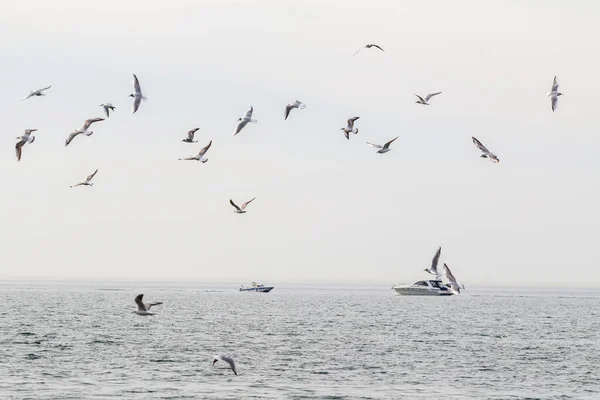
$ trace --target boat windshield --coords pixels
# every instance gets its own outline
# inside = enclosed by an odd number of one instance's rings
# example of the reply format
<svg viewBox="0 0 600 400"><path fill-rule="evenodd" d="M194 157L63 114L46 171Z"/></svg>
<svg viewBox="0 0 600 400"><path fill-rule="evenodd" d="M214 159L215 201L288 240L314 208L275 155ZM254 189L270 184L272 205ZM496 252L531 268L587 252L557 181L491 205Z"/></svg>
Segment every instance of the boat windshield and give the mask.
<svg viewBox="0 0 600 400"><path fill-rule="evenodd" d="M413 286L420 286L427 287L429 286L427 282L425 281L419 281L415 283L414 282Z"/></svg>

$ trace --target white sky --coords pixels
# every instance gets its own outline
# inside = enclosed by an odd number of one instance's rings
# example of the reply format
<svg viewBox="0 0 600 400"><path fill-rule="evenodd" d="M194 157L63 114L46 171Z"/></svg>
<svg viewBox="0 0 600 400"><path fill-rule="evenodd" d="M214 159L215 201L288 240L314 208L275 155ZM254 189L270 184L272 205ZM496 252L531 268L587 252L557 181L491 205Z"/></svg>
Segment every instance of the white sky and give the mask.
<svg viewBox="0 0 600 400"><path fill-rule="evenodd" d="M243 283L338 281L406 283L421 278L438 245L443 245L442 259L463 283L600 285L595 249L599 229L598 93L600 3L544 1L307 1L101 1L36 1L0 2L0 106L3 130L0 159L0 276L222 280ZM111 118L93 126L94 136L78 137L65 149L64 138L87 118L103 116L99 104L109 100L118 108ZM132 72L137 74L148 99L134 116L130 113ZM15 138L26 128L37 128L35 143L25 146L21 163L14 158ZM258 123L231 137L236 121L252 104ZM470 137L475 136L500 157L499 165L482 160ZM564 94L554 114L546 95L556 74ZM212 139L208 163L180 162L177 158L193 154ZM355 114L360 133L347 142L340 129ZM382 143L398 135L390 153L378 155L364 141ZM283 121L283 106L298 98L308 106ZM413 92L423 94L442 90L429 107L414 104ZM245 215L233 215L229 198L239 203L257 196ZM46 97L18 101L32 89L52 85ZM95 186L69 189L98 167ZM188 130L198 125L197 145L180 142ZM387 52L368 51L352 56L365 43L379 43Z"/></svg>

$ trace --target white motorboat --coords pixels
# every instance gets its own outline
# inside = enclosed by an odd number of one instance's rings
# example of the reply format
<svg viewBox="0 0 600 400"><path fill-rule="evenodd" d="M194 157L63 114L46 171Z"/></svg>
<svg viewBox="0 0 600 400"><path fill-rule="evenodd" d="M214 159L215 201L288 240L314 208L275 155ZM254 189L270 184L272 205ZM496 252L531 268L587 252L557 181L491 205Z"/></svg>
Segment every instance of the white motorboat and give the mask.
<svg viewBox="0 0 600 400"><path fill-rule="evenodd" d="M454 293L440 280L421 280L423 281L418 281L410 285L396 285L392 288L400 295L434 296L448 296Z"/></svg>
<svg viewBox="0 0 600 400"><path fill-rule="evenodd" d="M239 290L239 291L254 292L268 293L269 292L275 287L271 286L265 286L261 284L257 284L256 282L252 282L252 286L250 287L241 286Z"/></svg>

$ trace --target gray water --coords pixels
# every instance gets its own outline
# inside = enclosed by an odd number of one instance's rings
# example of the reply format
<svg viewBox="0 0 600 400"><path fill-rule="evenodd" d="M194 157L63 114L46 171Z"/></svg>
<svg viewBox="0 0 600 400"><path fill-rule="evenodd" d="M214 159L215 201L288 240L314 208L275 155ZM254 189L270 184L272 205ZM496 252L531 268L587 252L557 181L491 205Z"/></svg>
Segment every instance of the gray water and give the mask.
<svg viewBox="0 0 600 400"><path fill-rule="evenodd" d="M280 286L269 294L241 293L233 286L172 284L0 282L0 399L434 399L600 399L600 290L471 289L452 297L405 297L395 295L389 286ZM154 316L142 317L130 312L135 309L133 297L144 292L146 301L164 301ZM238 377L222 364L210 365L214 354L232 354L238 365Z"/></svg>

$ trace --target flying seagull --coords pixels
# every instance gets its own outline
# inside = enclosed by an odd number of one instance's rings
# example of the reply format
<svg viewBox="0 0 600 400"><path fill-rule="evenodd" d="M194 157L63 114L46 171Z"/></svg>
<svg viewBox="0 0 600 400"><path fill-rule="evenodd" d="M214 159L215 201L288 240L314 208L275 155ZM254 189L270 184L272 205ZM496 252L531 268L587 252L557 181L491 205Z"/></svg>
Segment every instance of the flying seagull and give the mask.
<svg viewBox="0 0 600 400"><path fill-rule="evenodd" d="M456 279L451 272L448 266L444 262L444 273L449 281L449 285L452 290L453 291L459 293L461 289L465 289L464 285L458 283Z"/></svg>
<svg viewBox="0 0 600 400"><path fill-rule="evenodd" d="M200 128L195 128L187 132L187 138L186 138L181 141L188 143L196 143L197 141L193 139L195 134L199 129Z"/></svg>
<svg viewBox="0 0 600 400"><path fill-rule="evenodd" d="M93 118L91 119L86 120L82 128L74 131L70 134L66 140L65 145L66 146L68 146L74 138L80 134L87 136L93 135L93 131L87 131L90 126L90 125L96 122L102 121L105 119L103 118Z"/></svg>
<svg viewBox="0 0 600 400"><path fill-rule="evenodd" d="M369 49L373 47L374 47L382 51L382 52L386 52L378 45L376 44L368 44L363 47L359 48L353 55L353 56L357 54L364 48Z"/></svg>
<svg viewBox="0 0 600 400"><path fill-rule="evenodd" d="M141 87L138 79L136 75L134 73L133 75L133 88L135 92L135 94L130 94L129 97L133 97L134 99L132 107L132 113L134 113L138 110L141 100L146 100L146 98L142 93Z"/></svg>
<svg viewBox="0 0 600 400"><path fill-rule="evenodd" d="M483 154L479 157L484 158L488 158L491 162L498 163L499 161L498 157L493 153L490 152L479 140L474 137L472 137L473 143L481 150Z"/></svg>
<svg viewBox="0 0 600 400"><path fill-rule="evenodd" d="M230 199L230 204L235 208L234 213L236 213L241 214L246 213L245 209L248 205L250 203L254 200L255 200L256 197L242 204L241 208L239 207Z"/></svg>
<svg viewBox="0 0 600 400"><path fill-rule="evenodd" d="M132 313L135 313L139 315L154 315L153 313L149 312L149 311L152 306L164 304L161 302L145 303L142 301L143 297L143 294L139 294L139 295L135 297L135 303L136 303L138 307L137 311L133 311Z"/></svg>
<svg viewBox="0 0 600 400"><path fill-rule="evenodd" d="M436 276L436 279L439 280L441 279L441 274L438 270L437 268L439 260L441 253L441 245L436 252L432 260L431 267L424 270L424 271Z"/></svg>
<svg viewBox="0 0 600 400"><path fill-rule="evenodd" d="M249 122L253 123L257 123L257 120L253 119L252 120L253 109L252 105L249 110L248 110L243 118L238 118L239 123L238 124L233 135L234 136L238 134Z"/></svg>
<svg viewBox="0 0 600 400"><path fill-rule="evenodd" d="M107 118L109 117L109 110L114 112L115 108L116 108L109 102L99 105L103 108Z"/></svg>
<svg viewBox="0 0 600 400"><path fill-rule="evenodd" d="M31 134L36 131L38 130L36 129L26 129L23 135L18 137L17 136L18 141L16 144L15 149L16 151L17 161L20 161L22 153L22 147L27 143L33 143L36 137Z"/></svg>
<svg viewBox="0 0 600 400"><path fill-rule="evenodd" d="M27 96L20 100L25 100L31 98L29 97L38 96L45 96L44 90L45 91L52 87L51 86L47 86L47 87L31 91Z"/></svg>
<svg viewBox="0 0 600 400"><path fill-rule="evenodd" d="M200 161L205 164L208 160L208 158L204 157L205 154L211 146L212 144L212 140L211 140L208 145L201 149L199 153L197 155L188 157L186 158L181 158L178 160L193 160Z"/></svg>
<svg viewBox="0 0 600 400"><path fill-rule="evenodd" d="M558 96L564 95L562 93L558 92L559 84L557 80L557 77L555 75L552 86L551 91L547 93L547 96L549 96L551 100L551 107L553 112L554 112L557 106Z"/></svg>
<svg viewBox="0 0 600 400"><path fill-rule="evenodd" d="M234 373L236 375L238 375L235 363L232 357L224 355L217 355L213 357L213 366L218 361L222 361L226 362Z"/></svg>
<svg viewBox="0 0 600 400"><path fill-rule="evenodd" d="M344 133L344 134L347 139L349 139L349 134L352 133L356 134L358 133L358 129L353 127L355 126L354 125L355 121L359 119L361 117L352 117L354 118L350 118L347 122L347 126L344 128L339 129L345 132Z"/></svg>
<svg viewBox="0 0 600 400"><path fill-rule="evenodd" d="M389 141L382 146L377 144L369 143L371 142L365 142L370 146L379 149L376 153L383 154L391 150L389 147L393 141L394 142L397 139L399 138L397 137Z"/></svg>
<svg viewBox="0 0 600 400"><path fill-rule="evenodd" d="M297 100L294 101L296 102L287 105L285 108L285 118L284 118L286 121L292 109L296 108L301 109L305 109L306 107L307 106L303 103Z"/></svg>
<svg viewBox="0 0 600 400"><path fill-rule="evenodd" d="M92 184L91 181L97 173L98 171L98 169L96 169L91 175L87 176L86 180L82 182L70 186L71 188L79 186L93 186L93 182Z"/></svg>
<svg viewBox="0 0 600 400"><path fill-rule="evenodd" d="M429 105L428 101L434 96L441 94L443 92L435 92L437 93L432 93L425 96L425 98L423 98L420 96L416 94L414 95L417 96L419 100L416 101L416 103L424 105Z"/></svg>

